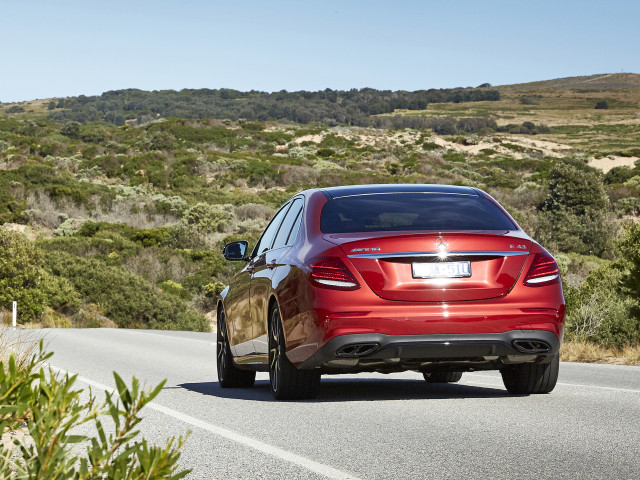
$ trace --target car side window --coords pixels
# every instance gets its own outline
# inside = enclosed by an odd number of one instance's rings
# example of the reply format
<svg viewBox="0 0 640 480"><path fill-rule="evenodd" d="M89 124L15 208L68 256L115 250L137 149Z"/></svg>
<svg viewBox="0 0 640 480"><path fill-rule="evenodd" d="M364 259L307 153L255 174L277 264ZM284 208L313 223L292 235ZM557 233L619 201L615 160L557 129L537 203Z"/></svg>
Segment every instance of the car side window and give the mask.
<svg viewBox="0 0 640 480"><path fill-rule="evenodd" d="M252 253L251 258L254 258L265 251L270 249L276 234L284 217L292 203L287 203L279 210L263 233Z"/></svg>
<svg viewBox="0 0 640 480"><path fill-rule="evenodd" d="M277 233L273 246L274 249L283 247L289 245L287 241L290 235L292 229L302 208L303 203L301 199L296 199L292 204Z"/></svg>
<svg viewBox="0 0 640 480"><path fill-rule="evenodd" d="M292 229L291 230L287 239L286 244L288 246L293 245L297 237L300 227L303 215L303 211L302 208L301 208L297 216Z"/></svg>

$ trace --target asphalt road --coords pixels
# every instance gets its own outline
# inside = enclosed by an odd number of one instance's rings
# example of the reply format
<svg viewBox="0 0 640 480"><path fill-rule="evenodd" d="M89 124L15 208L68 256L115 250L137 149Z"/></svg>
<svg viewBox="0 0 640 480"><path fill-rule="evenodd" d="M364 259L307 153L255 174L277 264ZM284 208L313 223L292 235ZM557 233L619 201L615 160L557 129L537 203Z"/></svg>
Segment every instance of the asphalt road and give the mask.
<svg viewBox="0 0 640 480"><path fill-rule="evenodd" d="M94 390L114 386L112 370L127 379L134 375L151 386L167 378L167 385L147 411L141 428L147 438L160 442L170 436L193 431L183 449L182 466L194 469L189 479L267 479L320 478L425 479L455 478L528 479L640 479L640 367L562 363L557 387L550 395L508 396L497 372L465 373L457 385L429 385L416 373L389 375L368 374L324 377L319 398L309 402L275 402L269 394L267 374L259 373L254 389L220 389L215 376L215 334L107 329L60 329L44 331L53 355L51 365L80 375L79 386L93 385Z"/></svg>

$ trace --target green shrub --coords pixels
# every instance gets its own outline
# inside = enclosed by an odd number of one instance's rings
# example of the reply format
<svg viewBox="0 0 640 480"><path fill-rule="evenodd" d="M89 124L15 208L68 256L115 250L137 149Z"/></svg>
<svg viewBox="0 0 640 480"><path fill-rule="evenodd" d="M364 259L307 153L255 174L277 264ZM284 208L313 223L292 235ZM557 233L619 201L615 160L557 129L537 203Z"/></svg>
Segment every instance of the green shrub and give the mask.
<svg viewBox="0 0 640 480"><path fill-rule="evenodd" d="M103 309L98 305L91 303L84 303L71 318L74 327L81 328L112 328L116 327L116 324L104 315Z"/></svg>
<svg viewBox="0 0 640 480"><path fill-rule="evenodd" d="M621 184L625 182L638 173L636 171L627 166L618 166L614 167L605 174L604 179L604 183L609 185L612 184Z"/></svg>
<svg viewBox="0 0 640 480"><path fill-rule="evenodd" d="M191 296L189 292L179 283L169 280L159 283L159 288L164 292L174 295L178 297L186 300L190 300Z"/></svg>
<svg viewBox="0 0 640 480"><path fill-rule="evenodd" d="M567 302L566 340L585 340L595 342L607 346L622 347L640 342L640 321L631 312L637 305L637 299L625 294L621 287L628 274L625 267L620 263L614 263L592 271L587 277L584 283L578 288L567 287L565 294Z"/></svg>
<svg viewBox="0 0 640 480"><path fill-rule="evenodd" d="M539 99L540 96L529 96L523 95L520 99L520 103L524 105L539 105L540 102Z"/></svg>
<svg viewBox="0 0 640 480"><path fill-rule="evenodd" d="M0 225L6 222L13 223L23 223L25 220L26 201L18 201L5 187L0 184Z"/></svg>
<svg viewBox="0 0 640 480"><path fill-rule="evenodd" d="M62 375L40 367L51 355L44 353L41 342L39 352L22 368L18 368L12 354L7 365L0 364L0 432L11 431L26 423L30 439L17 442L21 454L16 458L6 446L0 443L0 470L3 476L13 470L8 478L48 480L76 479L85 480L102 478L117 479L167 479L176 480L187 475L189 470L178 471L177 465L184 438L171 437L164 446L151 446L145 438L138 439L141 410L159 394L166 381L147 391L141 389L138 380L133 376L130 387L114 372L116 391L106 393L106 399L101 404L90 391L87 399L83 389L75 389L76 376ZM85 424L91 424L94 435L82 435L78 428ZM86 444L85 453L74 445Z"/></svg>
<svg viewBox="0 0 640 480"><path fill-rule="evenodd" d="M152 149L157 150L171 150L175 148L176 142L176 137L168 132L160 131L152 134L150 145Z"/></svg>
<svg viewBox="0 0 640 480"><path fill-rule="evenodd" d="M149 328L174 330L178 329L204 331L208 330L208 324L203 316L189 308L185 302L170 294L158 290L145 279L119 266L108 265L98 259L77 257L63 252L51 252L46 258L46 267L52 274L68 279L85 301L98 305L104 310L104 314L121 328Z"/></svg>
<svg viewBox="0 0 640 480"><path fill-rule="evenodd" d="M217 281L216 282L210 283L205 286L205 291L206 295L210 297L214 297L220 294L226 287L224 283Z"/></svg>
<svg viewBox="0 0 640 480"><path fill-rule="evenodd" d="M46 302L47 306L54 310L69 312L74 311L80 303L80 297L73 285L68 279L55 276L44 270L41 270L41 288L46 298Z"/></svg>
<svg viewBox="0 0 640 480"><path fill-rule="evenodd" d="M428 151L430 151L437 150L442 148L444 148L439 145L433 142L427 141L425 141L422 145L423 150Z"/></svg>
<svg viewBox="0 0 640 480"><path fill-rule="evenodd" d="M328 158L332 156L335 153L333 149L327 148L321 148L317 150L317 155L324 158Z"/></svg>
<svg viewBox="0 0 640 480"><path fill-rule="evenodd" d="M331 133L323 137L323 138L319 144L320 148L340 149L344 149L355 146L355 142L349 140L342 136L335 134Z"/></svg>
<svg viewBox="0 0 640 480"><path fill-rule="evenodd" d="M42 277L40 267L41 255L34 246L23 237L17 234L0 229L0 309L11 310L13 300L18 302L18 317L21 322L38 319L47 305L47 295L41 287Z"/></svg>
<svg viewBox="0 0 640 480"><path fill-rule="evenodd" d="M444 159L450 162L462 163L466 162L466 158L464 154L460 153L446 153L442 155Z"/></svg>
<svg viewBox="0 0 640 480"><path fill-rule="evenodd" d="M629 274L624 281L627 292L635 299L640 299L640 224L636 223L626 224L620 244L623 258L629 263ZM640 311L637 305L634 310L635 317L640 320Z"/></svg>
<svg viewBox="0 0 640 480"><path fill-rule="evenodd" d="M640 213L640 198L636 197L625 197L627 198L622 198L615 202L615 208L618 213L625 215L629 215L638 216Z"/></svg>
<svg viewBox="0 0 640 480"><path fill-rule="evenodd" d="M40 319L40 323L43 328L70 328L74 326L69 319L52 309L47 307L43 313Z"/></svg>
<svg viewBox="0 0 640 480"><path fill-rule="evenodd" d="M175 226L168 228L168 232L163 242L163 246L176 249L183 249L202 248L205 244L204 234L196 227L186 224L180 224Z"/></svg>
<svg viewBox="0 0 640 480"><path fill-rule="evenodd" d="M145 247L159 246L165 243L170 233L170 229L166 227L162 227L160 228L148 229L135 232L131 237L132 240L143 245Z"/></svg>
<svg viewBox="0 0 640 480"><path fill-rule="evenodd" d="M38 240L38 247L46 251L62 251L71 254L84 257L88 256L101 255L105 257L114 252L123 257L130 257L138 254L141 249L140 245L131 241L119 234L114 232L105 231L99 232L93 237L86 237L77 235L64 237L55 237L51 239Z"/></svg>
<svg viewBox="0 0 640 480"><path fill-rule="evenodd" d="M24 113L25 111L26 110L22 107L17 105L13 105L13 106L7 108L6 111L7 113L11 114L20 113Z"/></svg>
<svg viewBox="0 0 640 480"><path fill-rule="evenodd" d="M214 232L222 232L233 218L233 209L231 205L214 205L200 202L188 208L183 214L182 218L185 223L193 226L203 233Z"/></svg>

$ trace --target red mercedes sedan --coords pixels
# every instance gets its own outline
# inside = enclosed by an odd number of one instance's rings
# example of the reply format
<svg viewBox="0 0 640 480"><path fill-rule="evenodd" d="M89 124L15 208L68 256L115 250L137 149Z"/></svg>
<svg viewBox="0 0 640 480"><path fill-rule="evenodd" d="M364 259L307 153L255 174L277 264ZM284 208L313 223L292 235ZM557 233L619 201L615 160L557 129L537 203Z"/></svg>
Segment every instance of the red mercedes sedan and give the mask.
<svg viewBox="0 0 640 480"><path fill-rule="evenodd" d="M276 399L310 398L317 395L322 374L417 371L430 383L457 382L464 371L500 370L506 389L513 394L549 393L555 387L559 368L559 350L563 335L565 307L559 269L553 257L520 228L512 217L487 193L472 187L433 185L364 185L307 190L289 199L275 215L250 253L246 241L228 243L223 252L226 259L246 263L222 292L217 307L217 372L221 387L245 387L253 385L256 371L269 371L271 391Z"/></svg>

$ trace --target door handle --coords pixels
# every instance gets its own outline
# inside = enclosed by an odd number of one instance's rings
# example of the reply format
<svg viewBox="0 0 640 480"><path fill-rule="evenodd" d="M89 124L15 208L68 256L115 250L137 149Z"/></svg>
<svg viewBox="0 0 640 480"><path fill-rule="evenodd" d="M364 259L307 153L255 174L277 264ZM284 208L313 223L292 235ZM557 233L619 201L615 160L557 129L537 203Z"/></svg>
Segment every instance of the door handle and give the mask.
<svg viewBox="0 0 640 480"><path fill-rule="evenodd" d="M272 269L276 267L276 263L277 263L275 259L271 261L268 266L269 269Z"/></svg>

